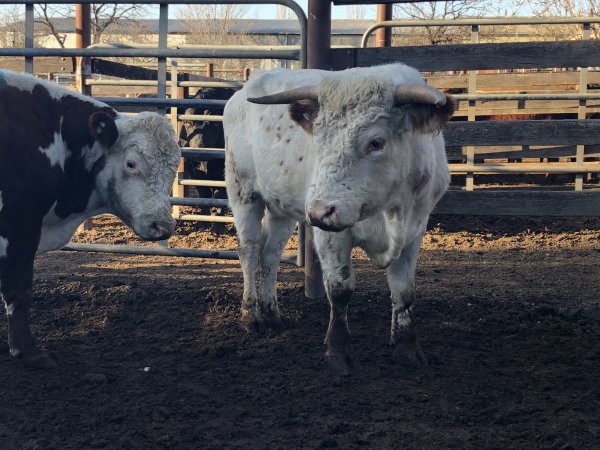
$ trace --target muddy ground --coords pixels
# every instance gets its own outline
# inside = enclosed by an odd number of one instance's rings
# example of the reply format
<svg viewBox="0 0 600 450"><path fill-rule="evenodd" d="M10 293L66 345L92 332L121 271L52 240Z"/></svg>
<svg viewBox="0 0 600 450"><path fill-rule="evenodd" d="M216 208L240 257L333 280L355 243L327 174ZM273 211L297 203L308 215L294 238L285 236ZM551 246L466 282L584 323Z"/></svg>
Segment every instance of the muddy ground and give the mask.
<svg viewBox="0 0 600 450"><path fill-rule="evenodd" d="M433 217L418 264L416 320L424 346L438 356L439 364L422 369L397 365L387 345L390 307L384 273L374 269L359 251L356 255L357 287L349 317L356 352L364 367L355 375L344 379L330 372L322 356L329 307L303 297L303 272L292 266L284 266L279 287L282 311L297 324L285 331L257 337L246 335L238 325L242 278L237 262L64 252L53 252L37 259L31 324L40 344L59 362L59 369L47 372L28 370L9 357L5 343L6 317L1 317L0 449L174 448L179 449L389 449L496 448L583 449L600 448L600 321L589 317L585 308L600 305L600 219L486 219ZM173 243L207 248L235 248L235 239L187 229ZM97 229L78 235L77 240L132 242L131 235L105 218Z"/></svg>

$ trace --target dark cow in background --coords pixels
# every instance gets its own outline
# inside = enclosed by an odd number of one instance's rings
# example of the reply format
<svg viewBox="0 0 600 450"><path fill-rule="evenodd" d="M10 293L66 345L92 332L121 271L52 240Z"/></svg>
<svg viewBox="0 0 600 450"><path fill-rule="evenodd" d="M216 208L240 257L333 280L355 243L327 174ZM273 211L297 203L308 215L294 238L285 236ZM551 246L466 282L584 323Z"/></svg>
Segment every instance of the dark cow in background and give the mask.
<svg viewBox="0 0 600 450"><path fill-rule="evenodd" d="M200 148L217 148L221 149L225 148L223 126L221 121L184 121L179 135L181 147ZM224 159L213 159L206 161L199 161L186 157L184 165L185 176L192 179L209 180L224 180ZM237 90L230 88L200 88L192 98L196 99L217 100L228 100ZM225 188L217 187L201 187L188 186L187 196L196 196L202 198L214 198L223 199L227 198ZM222 115L224 107L213 106L198 108L187 108L183 114L190 115ZM208 208L201 212L208 215L223 213L222 208ZM219 223L213 223L212 228L224 225Z"/></svg>
<svg viewBox="0 0 600 450"><path fill-rule="evenodd" d="M144 239L159 240L170 237L176 225L171 215L169 197L180 155L174 131L161 115L147 112L132 116L121 115L105 104L25 74L0 70L0 294L5 304L8 321L8 341L11 356L20 357L26 365L45 368L55 366L55 362L37 347L30 331L28 311L32 298L33 265L36 254L59 248L67 243L76 229L86 218L103 213L114 213Z"/></svg>

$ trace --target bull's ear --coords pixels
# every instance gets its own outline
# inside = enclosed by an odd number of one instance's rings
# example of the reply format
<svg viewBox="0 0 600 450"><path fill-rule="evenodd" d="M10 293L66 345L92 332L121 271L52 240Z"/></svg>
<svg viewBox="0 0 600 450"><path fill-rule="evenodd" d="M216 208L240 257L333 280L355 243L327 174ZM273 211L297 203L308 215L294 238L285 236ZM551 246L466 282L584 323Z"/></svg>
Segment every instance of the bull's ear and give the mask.
<svg viewBox="0 0 600 450"><path fill-rule="evenodd" d="M410 116L414 132L421 133L439 132L442 128L451 118L455 110L455 104L453 100L450 96L446 96L446 101L444 105L440 107L436 107L435 105L417 104L413 104L409 109L409 116Z"/></svg>
<svg viewBox="0 0 600 450"><path fill-rule="evenodd" d="M89 118L88 125L91 136L105 148L109 148L113 146L117 140L118 136L118 130L112 116L105 112L102 111L93 113Z"/></svg>
<svg viewBox="0 0 600 450"><path fill-rule="evenodd" d="M317 101L310 99L304 99L293 102L289 106L289 111L291 119L300 125L307 133L312 134L313 132L313 123L317 116L319 111L319 104Z"/></svg>

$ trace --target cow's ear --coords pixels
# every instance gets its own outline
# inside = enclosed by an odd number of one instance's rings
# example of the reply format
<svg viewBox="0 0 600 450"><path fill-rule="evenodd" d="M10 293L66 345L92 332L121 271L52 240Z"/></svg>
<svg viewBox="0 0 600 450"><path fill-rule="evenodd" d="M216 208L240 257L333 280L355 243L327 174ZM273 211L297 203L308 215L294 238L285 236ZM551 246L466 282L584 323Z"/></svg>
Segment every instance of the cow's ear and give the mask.
<svg viewBox="0 0 600 450"><path fill-rule="evenodd" d="M96 112L91 115L88 122L88 126L92 137L104 147L109 148L113 146L117 140L118 136L118 130L112 116L105 112L99 111L101 112Z"/></svg>
<svg viewBox="0 0 600 450"><path fill-rule="evenodd" d="M421 133L439 132L442 128L451 118L455 110L455 104L453 100L450 96L446 96L446 102L442 107L437 107L434 105L425 105L417 104L410 106L409 113L411 119L414 132Z"/></svg>
<svg viewBox="0 0 600 450"><path fill-rule="evenodd" d="M300 125L307 133L312 134L313 132L313 123L317 116L319 111L319 104L317 101L309 99L303 99L295 102L289 105L289 111L291 119Z"/></svg>

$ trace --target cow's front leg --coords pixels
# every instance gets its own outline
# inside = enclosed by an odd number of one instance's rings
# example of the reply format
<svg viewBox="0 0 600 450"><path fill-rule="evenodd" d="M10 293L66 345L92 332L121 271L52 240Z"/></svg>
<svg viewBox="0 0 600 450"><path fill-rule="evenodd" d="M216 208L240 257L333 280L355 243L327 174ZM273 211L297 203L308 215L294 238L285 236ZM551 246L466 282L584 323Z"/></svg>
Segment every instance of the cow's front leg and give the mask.
<svg viewBox="0 0 600 450"><path fill-rule="evenodd" d="M5 305L8 324L8 339L10 354L21 359L26 366L37 368L51 368L56 367L56 363L46 354L41 351L36 345L30 330L28 313L32 298L33 267L35 252L30 245L20 247L16 241L9 241L6 257L0 259L0 293Z"/></svg>
<svg viewBox="0 0 600 450"><path fill-rule="evenodd" d="M274 216L268 209L263 220L261 244L260 265L258 281L259 286L258 309L255 317L256 327L260 333L268 328L279 330L287 328L286 321L281 314L278 305L276 290L276 282L282 251L294 229L295 221L287 217Z"/></svg>
<svg viewBox="0 0 600 450"><path fill-rule="evenodd" d="M353 352L347 318L348 307L354 288L354 275L351 263L352 239L351 231L347 230L336 233L331 233L315 228L315 245L322 265L323 277L327 295L330 305L330 319L325 342L327 350L325 355L331 366L345 376L359 367Z"/></svg>
<svg viewBox="0 0 600 450"><path fill-rule="evenodd" d="M398 359L407 361L413 364L427 365L429 361L422 349L416 333L412 312L415 296L414 282L416 263L422 240L422 234L418 238L404 248L399 258L392 262L386 271L388 283L391 291L392 309L390 345L395 348L395 355Z"/></svg>

